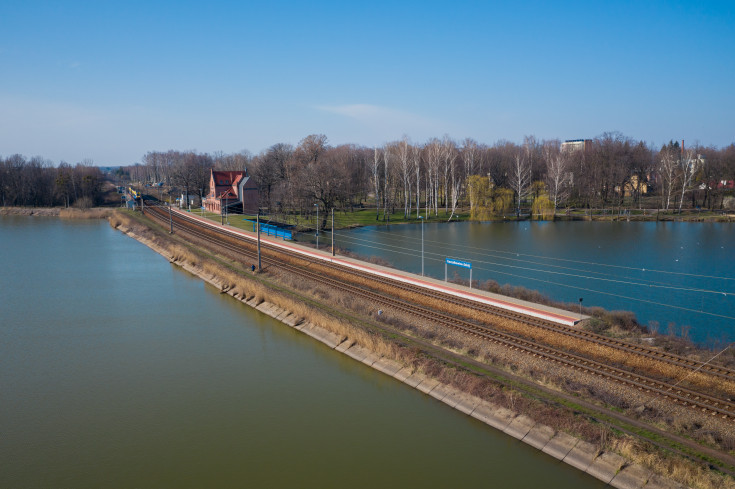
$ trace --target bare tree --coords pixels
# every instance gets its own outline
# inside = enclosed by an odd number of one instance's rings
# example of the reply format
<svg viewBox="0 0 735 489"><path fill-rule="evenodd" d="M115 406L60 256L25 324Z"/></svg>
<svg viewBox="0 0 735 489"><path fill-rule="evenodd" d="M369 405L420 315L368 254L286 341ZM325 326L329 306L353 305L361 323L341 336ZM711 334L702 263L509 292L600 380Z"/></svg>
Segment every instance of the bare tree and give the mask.
<svg viewBox="0 0 735 489"><path fill-rule="evenodd" d="M529 194L531 179L531 165L526 159L524 153L520 152L515 154L511 175L512 188L516 196L516 218L520 217L521 207L521 202L527 198Z"/></svg>
<svg viewBox="0 0 735 489"><path fill-rule="evenodd" d="M247 150L242 150L240 153L226 154L220 151L214 153L211 157L213 159L214 165L218 170L233 171L246 171L253 159L252 154Z"/></svg>
<svg viewBox="0 0 735 489"><path fill-rule="evenodd" d="M435 215L438 215L438 198L439 176L439 171L442 154L442 144L438 139L434 138L426 144L427 156L427 187L426 206L428 215L429 209L433 209Z"/></svg>
<svg viewBox="0 0 735 489"><path fill-rule="evenodd" d="M480 173L478 173L479 162L481 151L476 141L470 138L466 138L463 142L461 151L461 155L464 165L463 169L462 182L469 182L469 177ZM460 188L460 192L466 192L466 185L463 183Z"/></svg>
<svg viewBox="0 0 735 489"><path fill-rule="evenodd" d="M389 145L385 145L383 151L384 168L383 195L384 201L383 203L384 221L388 221L390 218L390 213L389 209L390 205L389 200L391 196L388 188L389 186L389 171L390 149Z"/></svg>
<svg viewBox="0 0 735 489"><path fill-rule="evenodd" d="M659 154L659 161L658 170L662 183L662 198L665 203L664 208L668 210L670 206L671 197L676 179L677 163L678 163L677 154L678 144L670 143L668 147L664 145Z"/></svg>
<svg viewBox="0 0 735 489"><path fill-rule="evenodd" d="M450 221L456 211L462 188L464 188L464 176L465 174L461 169L457 168L457 161L458 153L455 146L453 144L448 151L448 157L450 169L451 195L451 213L449 217Z"/></svg>
<svg viewBox="0 0 735 489"><path fill-rule="evenodd" d="M282 143L278 143L251 160L250 165L249 172L255 179L258 184L259 190L261 194L259 200L262 206L268 208L271 214L274 210L274 195L279 193L279 187L283 186L286 182L287 173L286 166L294 151L291 145Z"/></svg>
<svg viewBox="0 0 735 489"><path fill-rule="evenodd" d="M559 204L567 198L570 180L569 161L569 154L565 152L560 152L560 146L558 141L551 141L544 145L543 154L546 165L546 182L550 197L554 207L553 212L555 217L556 210Z"/></svg>
<svg viewBox="0 0 735 489"><path fill-rule="evenodd" d="M442 141L441 148L443 176L443 197L445 209L445 215L448 211L449 201L449 192L451 188L450 176L452 168L457 157L457 150L455 142L447 135L445 135Z"/></svg>
<svg viewBox="0 0 735 489"><path fill-rule="evenodd" d="M680 200L678 208L679 213L681 213L685 193L691 189L691 184L696 168L697 159L693 156L695 156L693 149L689 149L682 152L681 158L679 162L679 166L681 185L681 189Z"/></svg>
<svg viewBox="0 0 735 489"><path fill-rule="evenodd" d="M373 179L375 196L376 210L376 221L379 219L380 211L380 164L381 159L379 150L376 146L374 149L374 155L371 167L372 179Z"/></svg>
<svg viewBox="0 0 735 489"><path fill-rule="evenodd" d="M398 166L400 173L403 195L404 193L404 217L408 217L411 212L411 196L410 198L411 188L410 181L413 171L412 165L413 161L410 157L411 155L411 146L408 141L408 138L404 136L404 138L397 144L396 149L398 160Z"/></svg>
<svg viewBox="0 0 735 489"><path fill-rule="evenodd" d="M421 150L417 145L413 145L411 149L411 157L415 171L416 175L416 204L417 220L420 216L420 195L421 191L420 182L421 158Z"/></svg>
<svg viewBox="0 0 735 489"><path fill-rule="evenodd" d="M638 204L640 209L642 205L642 201L641 197L648 187L649 177L654 168L653 154L650 148L643 142L639 142L633 149L632 154L632 166L631 189L634 195L634 199Z"/></svg>

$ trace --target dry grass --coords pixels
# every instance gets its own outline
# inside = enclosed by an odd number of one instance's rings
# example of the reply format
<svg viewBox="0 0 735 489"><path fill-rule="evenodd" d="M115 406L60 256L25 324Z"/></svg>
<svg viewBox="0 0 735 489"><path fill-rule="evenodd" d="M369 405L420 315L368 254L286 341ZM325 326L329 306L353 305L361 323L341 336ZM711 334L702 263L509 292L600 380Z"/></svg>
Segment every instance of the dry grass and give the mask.
<svg viewBox="0 0 735 489"><path fill-rule="evenodd" d="M5 206L0 206L0 216L31 216L54 217L58 216L61 208L57 207L50 208L44 207L27 207Z"/></svg>
<svg viewBox="0 0 735 489"><path fill-rule="evenodd" d="M399 289L392 289L390 293L407 301L455 316L463 317L489 325L500 330L546 344L553 347L637 372L646 372L655 377L666 379L686 379L682 386L692 386L707 390L712 393L720 393L735 398L735 383L712 377L703 372L692 374L690 370L677 367L662 361L629 354L616 348L605 346L569 336L565 336L548 330L512 320L499 318L493 315ZM600 308L595 308L588 311L596 316L592 323L604 325L605 335L630 338L631 334L638 335L641 330L633 314L623 311L606 311ZM456 342L452 339L450 347L459 353L464 348L468 351L476 350L477 344L463 336ZM350 277L351 281L367 287L376 287L369 280ZM344 279L343 275L322 267L323 273ZM467 345L468 341L475 344Z"/></svg>
<svg viewBox="0 0 735 489"><path fill-rule="evenodd" d="M64 208L59 211L59 217L65 219L109 219L117 211L109 208Z"/></svg>
<svg viewBox="0 0 735 489"><path fill-rule="evenodd" d="M648 468L663 476L684 484L689 487L703 489L735 489L735 479L714 473L704 465L696 464L674 457L667 456L650 444L641 441L628 436L624 436L610 440L611 448L633 462Z"/></svg>

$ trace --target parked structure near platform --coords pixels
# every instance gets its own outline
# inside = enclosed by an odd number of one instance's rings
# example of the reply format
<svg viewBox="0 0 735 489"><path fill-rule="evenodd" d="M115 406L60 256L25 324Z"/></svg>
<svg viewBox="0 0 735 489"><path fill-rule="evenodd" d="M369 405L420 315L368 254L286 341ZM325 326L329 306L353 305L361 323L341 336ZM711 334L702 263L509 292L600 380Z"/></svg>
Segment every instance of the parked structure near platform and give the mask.
<svg viewBox="0 0 735 489"><path fill-rule="evenodd" d="M230 212L236 212L246 214L256 214L258 210L258 189L253 179L244 171L219 171L211 170L210 179L210 190L204 201L204 206L207 211L218 213L222 213L225 208Z"/></svg>

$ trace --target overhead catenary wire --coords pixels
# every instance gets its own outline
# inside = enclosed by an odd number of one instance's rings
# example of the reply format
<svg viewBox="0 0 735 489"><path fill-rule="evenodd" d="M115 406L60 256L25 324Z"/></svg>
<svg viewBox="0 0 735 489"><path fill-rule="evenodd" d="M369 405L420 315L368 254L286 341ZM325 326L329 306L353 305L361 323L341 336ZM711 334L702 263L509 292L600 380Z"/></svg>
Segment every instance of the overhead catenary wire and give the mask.
<svg viewBox="0 0 735 489"><path fill-rule="evenodd" d="M666 283L654 280L637 278L636 279L632 279L607 272L584 269L546 263L542 263L518 258L503 256L499 256L492 253L485 252L485 249L481 249L483 252L482 256L490 257L499 259L519 262L566 270L588 273L604 276L613 277L619 279L621 278L654 284L659 284L666 285ZM480 249L478 248L453 244L453 247L461 251L468 248L473 249ZM392 240L394 237L387 233L381 231L387 238ZM513 254L517 257L522 255L515 252L501 252L507 254ZM434 241L430 241L429 244L433 243L438 244ZM408 238L412 240L416 240L416 238Z"/></svg>
<svg viewBox="0 0 735 489"><path fill-rule="evenodd" d="M614 279L561 272L494 262L482 260L473 259L473 263L482 263L487 265L491 265L549 274L558 275L589 280L595 280L621 284L681 291L707 294L724 295L722 296L732 295L732 292L688 287L667 285L658 283L644 283L639 281ZM384 243L383 247L377 246L363 245L371 248L397 252L397 250L407 250L399 253L415 256L415 251L411 248L402 247L394 245L385 245ZM363 240L359 238L349 237L343 234L337 234L343 239L354 242L371 242L373 241ZM424 252L429 255L446 256L436 253Z"/></svg>
<svg viewBox="0 0 735 489"><path fill-rule="evenodd" d="M453 248L459 251L466 251L478 250L485 257L556 269L582 273L587 275L577 274L538 269L494 262L473 257L473 261L497 266L514 267L524 270L561 275L585 279L606 281L614 283L705 294L724 295L734 295L734 291L709 289L683 286L675 286L661 281L638 277L634 278L612 274L602 271L583 269L545 262L541 263L520 257L588 265L636 271L648 272L652 274L661 273L686 277L695 277L726 280L735 280L735 278L652 269L577 260L492 249L482 248L459 244L452 244ZM419 242L419 238L403 235L397 236L393 233L377 228L372 228L370 232L381 234L389 240L400 239L403 244L407 241ZM336 231L337 235L344 240L361 241L361 239ZM335 217L335 222L340 224L351 223L352 219ZM443 246L447 244L427 239L427 243ZM398 247L396 249L412 250L410 248Z"/></svg>
<svg viewBox="0 0 735 489"><path fill-rule="evenodd" d="M637 271L674 275L731 281L735 281L735 277L729 277L673 271L621 265L597 262L578 260L549 256L520 253L515 251L499 250L477 247L468 245L456 244L457 247L464 250L476 250L480 252L490 252L535 258L545 260L559 261L580 264ZM419 238L408 236L401 236L401 239L406 240L417 241ZM371 231L388 235L392 233L376 228ZM435 244L442 246L447 244L431 240L426 240L426 243Z"/></svg>
<svg viewBox="0 0 735 489"><path fill-rule="evenodd" d="M581 272L591 274L613 277L617 279L634 280L640 282L645 282L655 284L667 285L668 282L663 282L646 278L632 278L603 271L576 268L548 263L541 263L534 261L518 258L522 256L538 256L536 255L529 255L516 252L499 251L495 249L494 253L501 253L505 255L512 255L516 257L500 256L488 253L486 249L452 243L453 248L461 252L467 250L466 255L476 255L470 250L480 250L486 256L499 259L515 261L548 267ZM377 229L371 229L371 231L384 236L389 240L398 239L404 244L406 240L418 242L418 238L402 235L397 237L392 233ZM443 245L447 244L429 240L428 244ZM700 275L704 277L714 278L712 276ZM727 280L731 280L728 276L723 278ZM644 271L650 271L646 269L641 269ZM730 294L735 294L733 290ZM675 274L680 272L671 272Z"/></svg>
<svg viewBox="0 0 735 489"><path fill-rule="evenodd" d="M658 306L668 308L730 320L735 320L735 317L687 307L636 297L628 296L607 291L598 290L586 287L547 280L536 277L531 277L487 268L477 267L477 269L494 273L532 281L594 293ZM368 248L391 252L392 253L415 257L415 250L412 248L401 247L393 245L381 246L377 246L374 241L361 239L360 238L348 237L343 233L338 233L343 239L347 238L349 240L373 243L360 245ZM428 260L443 263L444 261L444 255L439 253L427 252ZM515 266L512 268L524 268ZM433 256L442 257L440 258L434 258Z"/></svg>
<svg viewBox="0 0 735 489"><path fill-rule="evenodd" d="M586 287L548 280L536 277L531 277L514 273L479 267L475 267L476 269L502 275L568 288L587 292L600 294L621 299L628 300L655 305L662 307L731 320L735 320L735 317L687 307L636 297ZM411 248L402 247L391 245L387 248L383 246L377 246L374 242L366 240L360 240L364 242L366 241L373 244L360 244L366 248L386 251L397 254L415 257L415 251ZM440 263L444 263L444 255L439 253L427 252L428 257L427 260ZM347 237L343 234L341 236L343 239Z"/></svg>

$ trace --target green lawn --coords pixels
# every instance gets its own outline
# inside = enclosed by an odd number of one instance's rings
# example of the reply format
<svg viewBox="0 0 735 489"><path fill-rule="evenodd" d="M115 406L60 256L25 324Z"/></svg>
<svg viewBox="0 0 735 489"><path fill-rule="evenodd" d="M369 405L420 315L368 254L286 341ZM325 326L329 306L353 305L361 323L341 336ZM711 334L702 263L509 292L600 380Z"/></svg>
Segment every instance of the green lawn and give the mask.
<svg viewBox="0 0 735 489"><path fill-rule="evenodd" d="M393 213L388 220L384 220L382 212L376 221L376 211L372 209L362 209L351 212L335 211L335 229L343 229L353 227L377 225L409 223L417 223L421 221L416 218L415 210L410 218L405 219L402 211ZM311 216L287 216L279 219L279 221L305 228L314 228L316 224L316 213ZM255 220L257 216L245 216L237 214L229 214L226 219L230 226L252 231L252 224L243 220ZM221 222L220 214L197 210L192 210L192 214L201 216L216 222ZM444 213L444 209L440 209L437 216L430 215L425 222L447 222L449 215ZM462 221L467 220L469 215L466 211L453 216L452 221ZM331 215L327 215L326 229L331 228ZM269 216L261 216L262 222L267 222ZM320 214L320 220L324 221L324 215Z"/></svg>
<svg viewBox="0 0 735 489"><path fill-rule="evenodd" d="M335 227L339 228L359 226L364 226L388 224L411 223L420 222L414 210L409 218L405 218L403 211L392 213L387 220L385 220L382 211L376 220L376 211L373 209L362 209L352 212L348 211L344 212L335 211ZM426 218L426 222L447 222L450 213L445 214L443 209L440 209L437 217L431 214ZM467 220L469 214L465 212L453 215L452 221L460 221ZM425 215L423 209L420 215ZM330 219L326 222L330 225Z"/></svg>

